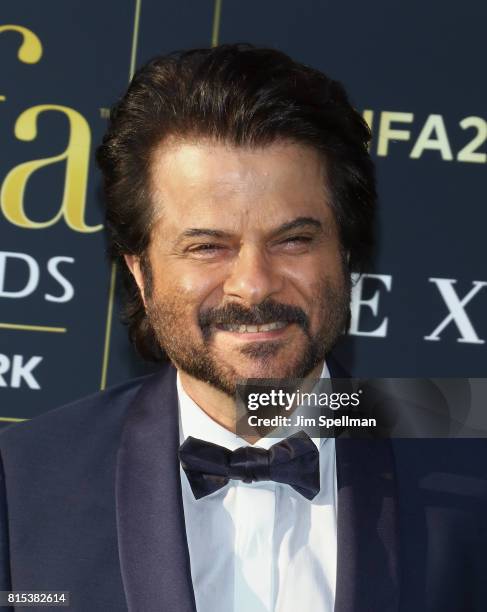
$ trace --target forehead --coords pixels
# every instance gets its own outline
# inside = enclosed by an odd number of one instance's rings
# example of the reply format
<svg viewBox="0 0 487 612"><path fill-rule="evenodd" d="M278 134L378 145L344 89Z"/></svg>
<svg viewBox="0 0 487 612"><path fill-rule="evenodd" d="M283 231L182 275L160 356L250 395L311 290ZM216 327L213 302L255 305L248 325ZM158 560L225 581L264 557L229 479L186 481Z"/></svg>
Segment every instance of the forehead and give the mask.
<svg viewBox="0 0 487 612"><path fill-rule="evenodd" d="M205 226L238 226L244 224L277 225L297 216L317 216L326 221L330 213L325 164L322 157L314 148L288 141L282 141L259 147L244 147L208 140L164 142L153 153L151 168L151 189L156 219L161 216L165 224L173 228L200 225L204 222Z"/></svg>

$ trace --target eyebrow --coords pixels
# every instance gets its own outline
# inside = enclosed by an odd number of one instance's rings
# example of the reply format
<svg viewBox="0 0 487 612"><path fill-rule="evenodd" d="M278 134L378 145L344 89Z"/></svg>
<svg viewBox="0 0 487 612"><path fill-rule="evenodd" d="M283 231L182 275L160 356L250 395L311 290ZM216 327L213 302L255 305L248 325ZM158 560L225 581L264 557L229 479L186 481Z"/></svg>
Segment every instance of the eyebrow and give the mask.
<svg viewBox="0 0 487 612"><path fill-rule="evenodd" d="M323 230L323 225L318 219L311 217L298 217L291 221L282 224L272 232L273 236L297 229L301 229L307 227L312 227L319 230ZM223 230L212 229L208 228L188 228L182 232L178 238L177 243L187 238L201 237L224 238L229 238L233 236L232 232L227 232Z"/></svg>
<svg viewBox="0 0 487 612"><path fill-rule="evenodd" d="M203 228L189 228L184 231L180 234L179 239L180 240L187 238L207 236L218 238L227 238L232 236L231 232L226 232L222 230L211 229Z"/></svg>
<svg viewBox="0 0 487 612"><path fill-rule="evenodd" d="M302 216L290 221L283 224L273 233L277 234L296 229L301 229L301 228L309 226L319 230L323 230L323 226L321 222L317 219L313 217L306 217Z"/></svg>

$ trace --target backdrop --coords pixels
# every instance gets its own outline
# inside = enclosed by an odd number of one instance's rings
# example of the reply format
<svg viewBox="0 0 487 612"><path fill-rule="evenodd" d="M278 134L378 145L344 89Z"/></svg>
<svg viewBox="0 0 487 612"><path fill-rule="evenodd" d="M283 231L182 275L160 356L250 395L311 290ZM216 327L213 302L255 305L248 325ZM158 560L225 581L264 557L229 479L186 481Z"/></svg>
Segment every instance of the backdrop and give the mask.
<svg viewBox="0 0 487 612"><path fill-rule="evenodd" d="M94 150L106 127L107 109L123 92L136 67L154 55L182 48L242 41L276 47L342 81L374 132L371 153L377 164L380 197L379 248L374 273L362 278L354 288L352 328L336 352L355 376L486 376L487 338L486 199L486 119L485 38L486 0L430 0L376 0L372 2L316 0L75 0L3 0L0 10L0 415L3 425L26 418L148 371L127 342L125 329L119 322L116 272L106 260L99 175L94 163Z"/></svg>

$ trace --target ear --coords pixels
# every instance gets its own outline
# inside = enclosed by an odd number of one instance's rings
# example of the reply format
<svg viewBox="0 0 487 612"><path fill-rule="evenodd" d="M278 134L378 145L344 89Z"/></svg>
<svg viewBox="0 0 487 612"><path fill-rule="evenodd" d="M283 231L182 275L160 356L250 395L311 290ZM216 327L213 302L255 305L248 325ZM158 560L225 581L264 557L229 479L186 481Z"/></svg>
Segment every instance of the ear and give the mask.
<svg viewBox="0 0 487 612"><path fill-rule="evenodd" d="M126 264L134 278L135 282L136 282L140 292L144 305L146 306L145 300L144 285L144 281L140 263L140 259L138 256L125 254L124 257Z"/></svg>

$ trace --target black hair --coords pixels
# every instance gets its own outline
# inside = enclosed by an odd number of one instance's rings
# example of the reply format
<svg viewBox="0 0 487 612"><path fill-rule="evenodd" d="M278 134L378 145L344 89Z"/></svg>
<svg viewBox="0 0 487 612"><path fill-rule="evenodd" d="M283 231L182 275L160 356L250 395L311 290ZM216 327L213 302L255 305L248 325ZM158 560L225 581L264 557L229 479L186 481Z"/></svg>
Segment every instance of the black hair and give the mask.
<svg viewBox="0 0 487 612"><path fill-rule="evenodd" d="M324 156L334 212L338 224L342 248L349 254L348 267L350 272L363 272L370 262L373 244L373 230L376 196L374 168L368 152L370 130L361 116L352 106L342 85L315 69L297 62L278 50L255 47L249 44L234 44L179 52L154 58L137 71L125 95L112 107L108 129L97 152L97 160L103 174L106 206L106 223L110 257L119 264L126 290L125 318L131 338L139 352L147 359L159 360L165 357L157 343L147 318L139 290L124 261L124 254L140 256L147 288L150 292L152 278L146 254L149 243L153 209L150 200L149 172L153 150L168 137L205 137L227 142L237 146L264 146L279 140L288 140L313 147Z"/></svg>

